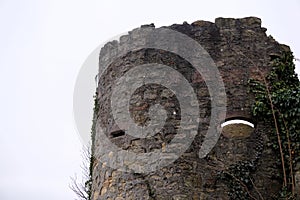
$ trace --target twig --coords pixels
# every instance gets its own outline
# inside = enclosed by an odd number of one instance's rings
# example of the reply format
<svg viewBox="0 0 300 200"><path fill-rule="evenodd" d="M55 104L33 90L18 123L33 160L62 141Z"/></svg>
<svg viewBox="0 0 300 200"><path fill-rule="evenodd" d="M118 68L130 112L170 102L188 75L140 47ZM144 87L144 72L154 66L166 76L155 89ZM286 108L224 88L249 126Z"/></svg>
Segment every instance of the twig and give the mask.
<svg viewBox="0 0 300 200"><path fill-rule="evenodd" d="M261 194L255 185L252 179L250 177L250 180L254 188L262 200L264 200L263 196Z"/></svg>
<svg viewBox="0 0 300 200"><path fill-rule="evenodd" d="M75 175L75 178L72 178L71 176L72 183L73 184L69 185L69 188L82 200L88 200L87 191L86 191L84 186L81 184L77 183L77 178Z"/></svg>
<svg viewBox="0 0 300 200"><path fill-rule="evenodd" d="M269 88L266 80L265 77L259 69L257 65L251 60L253 59L248 58L245 54L240 51L238 53L236 50L232 49L234 51L239 55L241 55L248 59L253 65L255 68L256 66L256 71L259 72L260 75L264 82L271 108L273 118L276 132L278 142L280 153L282 166L284 179L284 185L286 188L287 184L287 180L285 168L285 164L284 157L283 153L281 140L279 131L276 117L274 107L271 96Z"/></svg>
<svg viewBox="0 0 300 200"><path fill-rule="evenodd" d="M283 171L284 181L284 186L287 186L287 180L285 168L285 164L283 152L281 140L279 130L275 113L274 107L270 93L269 88L266 81L265 77L263 77L264 83L265 81L267 93L271 108L273 118L276 131L278 143L280 151L281 158Z"/></svg>
<svg viewBox="0 0 300 200"><path fill-rule="evenodd" d="M91 149L88 147L83 147L83 151L82 153L83 157L83 161L81 166L82 172L82 177L81 181L77 181L77 177L75 173L75 176L70 178L71 179L71 183L69 186L69 187L77 196L79 200L90 200L91 196L91 178L89 166L90 162L91 154Z"/></svg>
<svg viewBox="0 0 300 200"><path fill-rule="evenodd" d="M294 197L295 193L295 182L293 172L292 157L292 152L291 148L290 139L289 134L290 136L287 126L287 124L283 116L283 113L282 115L278 109L277 109L281 116L284 124L285 130L286 128L286 134L288 142L289 159L289 163L292 182L292 194Z"/></svg>

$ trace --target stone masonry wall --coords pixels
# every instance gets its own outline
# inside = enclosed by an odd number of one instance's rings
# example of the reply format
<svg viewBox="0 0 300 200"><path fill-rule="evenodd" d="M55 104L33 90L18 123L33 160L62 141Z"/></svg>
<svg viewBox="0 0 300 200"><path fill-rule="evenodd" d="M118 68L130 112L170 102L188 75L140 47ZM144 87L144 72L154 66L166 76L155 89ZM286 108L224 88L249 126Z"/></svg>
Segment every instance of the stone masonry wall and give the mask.
<svg viewBox="0 0 300 200"><path fill-rule="evenodd" d="M266 144L268 140L267 134L271 129L269 124L264 124L252 118L250 109L254 99L253 95L249 93L248 82L250 78L260 79L257 68L265 74L270 71L270 55L280 54L284 51L289 51L289 47L280 44L271 37L266 35L266 28L261 27L261 19L253 17L239 19L223 18L216 18L215 23L204 21L197 21L191 24L185 23L172 25L166 28L178 31L189 36L201 44L210 55L218 67L225 85L227 100L227 112L226 119L232 119L236 118L245 119L256 124L253 132L249 135L241 133L238 137L224 134L220 136L218 143L206 157L201 159L198 155L199 149L208 128L211 113L210 96L205 82L199 73L193 68L189 62L178 55L166 51L154 49L143 49L128 53L124 56L113 61L100 78L97 91L98 95L99 109L96 132L94 143L94 152L99 151L99 143L102 139L97 131L100 127L104 128L106 134L114 144L125 150L140 153L150 152L156 149L163 149L175 137L180 118L181 109L175 95L169 89L157 84L148 84L136 90L130 101L130 113L136 124L145 125L149 119L148 112L150 106L158 103L167 110L167 120L162 130L150 138L135 138L122 132L116 124L111 114L110 101L112 90L111 85L136 65L151 63L157 63L166 65L181 73L189 82L195 91L199 102L201 123L197 135L188 150L173 163L159 170L147 174L124 172L112 169L104 163L99 162L97 156L93 166L92 200L105 199L161 199L165 200L196 199L229 199L228 193L230 189L227 183L218 178L220 172L237 163L245 161L252 162L255 166L255 170L251 171L255 188L249 188L249 194L258 199L261 194L265 199L269 199L281 189L281 182L273 177L278 173L278 168L275 164L274 153ZM128 41L133 37L135 29L127 35L121 37L120 42L110 42L101 49L100 57L116 50L122 41ZM165 74L171 78L176 78L174 74ZM141 27L150 27L154 29L153 24ZM156 74L159 78L162 74Z"/></svg>

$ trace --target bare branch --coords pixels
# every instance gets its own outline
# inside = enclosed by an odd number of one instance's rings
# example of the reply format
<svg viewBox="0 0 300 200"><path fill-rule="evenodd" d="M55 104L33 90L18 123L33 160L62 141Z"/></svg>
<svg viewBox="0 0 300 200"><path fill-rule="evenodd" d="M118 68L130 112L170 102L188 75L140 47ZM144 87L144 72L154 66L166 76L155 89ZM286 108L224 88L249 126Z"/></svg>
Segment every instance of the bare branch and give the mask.
<svg viewBox="0 0 300 200"><path fill-rule="evenodd" d="M79 200L88 200L92 197L90 197L91 193L91 175L90 168L92 155L91 152L91 148L86 146L84 148L83 146L82 155L83 159L81 167L82 171L82 180L80 181L77 180L77 176L71 177L71 183L69 186L70 189L77 195L78 199Z"/></svg>
<svg viewBox="0 0 300 200"><path fill-rule="evenodd" d="M86 187L82 184L78 183L76 174L75 177L76 178L71 177L71 181L72 181L71 185L69 185L69 188L76 194L79 199L80 200L88 200L89 196L88 198L88 192L87 194Z"/></svg>

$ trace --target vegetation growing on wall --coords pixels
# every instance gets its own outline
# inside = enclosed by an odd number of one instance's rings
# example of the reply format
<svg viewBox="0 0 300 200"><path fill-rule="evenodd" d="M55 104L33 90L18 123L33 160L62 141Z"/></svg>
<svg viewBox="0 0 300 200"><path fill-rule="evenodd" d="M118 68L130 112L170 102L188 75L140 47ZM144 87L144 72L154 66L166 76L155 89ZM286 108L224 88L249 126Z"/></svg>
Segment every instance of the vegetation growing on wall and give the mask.
<svg viewBox="0 0 300 200"><path fill-rule="evenodd" d="M277 178L283 182L281 191L275 199L287 199L291 200L297 198L295 194L295 181L294 177L295 173L295 166L300 164L300 83L295 71L294 58L292 52L282 53L282 56L273 56L271 63L272 69L269 75L265 77L261 72L262 83L261 81L249 79L250 90L255 96L255 102L252 108L252 115L258 120L273 124L273 130L269 136L270 141L267 145L272 148L276 153L278 166L282 169ZM230 166L227 170L221 172L219 177L228 185L229 191L228 195L232 199L258 199L251 195L250 190L254 189L260 199L264 199L255 187L251 175L256 169L255 162L244 161Z"/></svg>
<svg viewBox="0 0 300 200"><path fill-rule="evenodd" d="M288 52L280 56L272 57L272 68L271 72L267 77L263 77L263 83L256 80L250 80L251 92L255 93L255 103L253 106L253 116L261 120L267 121L271 120L274 125L274 130L270 136L269 134L270 142L268 145L272 147L277 154L277 163L282 169L279 178L282 179L283 185L282 190L277 198L284 199L295 199L295 189L294 170L296 166L300 161L300 83L295 71L294 58L292 52Z"/></svg>
<svg viewBox="0 0 300 200"><path fill-rule="evenodd" d="M99 109L99 105L97 99L97 91L94 97L94 99L93 118L91 132L91 139L92 143L91 147L85 147L84 151L83 152L83 157L84 159L82 167L83 173L83 178L82 183L78 181L76 177L74 178L70 178L72 179L72 183L70 187L80 200L91 200L92 198L92 182L93 166L95 161L94 152L94 146L96 130L96 122L98 117Z"/></svg>
<svg viewBox="0 0 300 200"><path fill-rule="evenodd" d="M256 169L255 165L253 162L249 161L244 161L242 162L238 162L237 164L231 165L228 169L221 172L219 176L221 180L225 181L225 182L229 189L228 194L229 198L232 199L242 199L240 200L257 199L251 195L250 190L254 188L255 187L253 183L253 181L251 175ZM261 194L257 191L258 195L260 195Z"/></svg>

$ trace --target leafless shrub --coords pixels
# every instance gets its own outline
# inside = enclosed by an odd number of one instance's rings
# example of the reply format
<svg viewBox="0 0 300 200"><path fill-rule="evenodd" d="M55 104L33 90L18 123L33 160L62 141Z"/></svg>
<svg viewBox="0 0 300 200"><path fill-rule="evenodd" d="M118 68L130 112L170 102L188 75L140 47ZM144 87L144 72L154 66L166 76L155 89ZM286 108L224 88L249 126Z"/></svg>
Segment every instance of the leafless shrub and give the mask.
<svg viewBox="0 0 300 200"><path fill-rule="evenodd" d="M91 148L87 147L84 147L82 153L83 160L81 168L82 170L82 176L81 180L78 180L76 173L73 178L72 176L71 179L71 183L69 186L70 189L76 194L77 198L76 200L90 200L91 198L91 188L92 184L91 173L90 167L92 159Z"/></svg>

